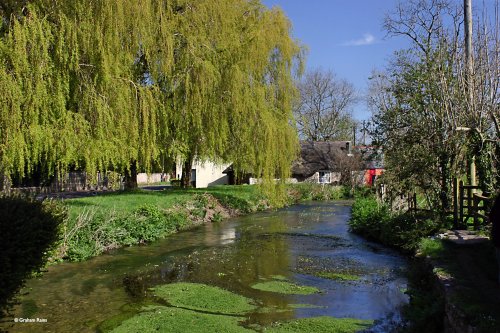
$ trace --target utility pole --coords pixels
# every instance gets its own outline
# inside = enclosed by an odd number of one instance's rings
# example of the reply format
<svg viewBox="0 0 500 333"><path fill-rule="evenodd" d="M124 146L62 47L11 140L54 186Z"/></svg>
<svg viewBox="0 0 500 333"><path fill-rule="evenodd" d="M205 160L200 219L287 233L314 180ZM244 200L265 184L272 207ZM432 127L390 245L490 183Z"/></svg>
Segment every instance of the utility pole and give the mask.
<svg viewBox="0 0 500 333"><path fill-rule="evenodd" d="M473 66L472 47L473 49L472 40L472 0L464 0L464 17L465 25L464 23L465 50L465 54L467 66L466 73L466 85L468 94L469 104L468 102L469 110L469 114L472 115L472 120L471 125L476 126L474 119L475 115L474 100L474 94L473 73L474 69ZM472 186L476 185L476 179L475 156L472 156L470 163L470 180Z"/></svg>
<svg viewBox="0 0 500 333"><path fill-rule="evenodd" d="M353 142L352 146L354 147L356 144L356 129L357 131L356 125L353 125Z"/></svg>
<svg viewBox="0 0 500 333"><path fill-rule="evenodd" d="M363 120L362 124L363 140L363 145L366 145L366 135L369 129L368 127L370 126L370 122L368 122L364 120Z"/></svg>
<svg viewBox="0 0 500 333"><path fill-rule="evenodd" d="M466 76L466 80L467 88L470 100L469 101L471 107L473 103L473 72L472 43L472 0L464 0L464 19L465 23L464 26L465 46L467 69Z"/></svg>

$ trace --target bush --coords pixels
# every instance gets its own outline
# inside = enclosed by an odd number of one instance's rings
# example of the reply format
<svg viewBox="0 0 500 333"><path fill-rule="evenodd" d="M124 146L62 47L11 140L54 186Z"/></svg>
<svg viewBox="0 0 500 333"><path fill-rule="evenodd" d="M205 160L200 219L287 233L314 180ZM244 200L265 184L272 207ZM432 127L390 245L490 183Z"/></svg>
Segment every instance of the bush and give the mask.
<svg viewBox="0 0 500 333"><path fill-rule="evenodd" d="M318 200L316 201L329 200L334 200L345 199L349 197L349 189L346 190L346 187L340 186L336 186L326 185L311 183L299 183L295 184L288 185L288 195L296 202L301 201Z"/></svg>
<svg viewBox="0 0 500 333"><path fill-rule="evenodd" d="M373 195L364 198L360 198L356 200L352 207L352 212L349 224L351 231L362 235L367 238L389 246L394 247L410 252L416 250L421 239L437 232L442 225L438 217L431 214L417 213L407 212L399 214L392 214L388 206L377 202Z"/></svg>
<svg viewBox="0 0 500 333"><path fill-rule="evenodd" d="M387 206L382 204L379 204L373 196L372 197L356 199L352 207L351 220L350 218L349 224L351 231L358 233L372 240L380 240L382 231L385 225L390 218L389 210Z"/></svg>
<svg viewBox="0 0 500 333"><path fill-rule="evenodd" d="M60 239L60 226L66 215L65 209L59 204L53 201L42 202L17 198L6 197L0 199L0 253L0 317L4 315L12 303L12 299L32 273L39 272L44 267L52 252L57 246Z"/></svg>
<svg viewBox="0 0 500 333"><path fill-rule="evenodd" d="M81 261L100 254L111 249L123 246L129 246L142 243L151 242L168 235L176 231L184 229L189 223L187 216L183 213L162 211L156 206L149 204L144 204L138 208L131 214L125 214L119 215L113 212L106 217L98 215L93 212L85 211L78 216L76 220L71 222L71 225L66 225L65 232L66 250L66 258L72 261Z"/></svg>

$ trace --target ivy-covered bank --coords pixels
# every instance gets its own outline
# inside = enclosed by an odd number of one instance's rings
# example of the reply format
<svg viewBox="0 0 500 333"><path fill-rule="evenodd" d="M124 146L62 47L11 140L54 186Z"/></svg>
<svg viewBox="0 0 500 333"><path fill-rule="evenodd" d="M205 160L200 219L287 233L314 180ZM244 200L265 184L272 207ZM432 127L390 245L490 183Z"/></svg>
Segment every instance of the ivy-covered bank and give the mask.
<svg viewBox="0 0 500 333"><path fill-rule="evenodd" d="M352 215L349 223L351 230L367 238L397 249L413 257L408 274L410 303L404 310L404 315L407 321L406 332L500 332L500 301L498 297L500 289L496 281L497 275L493 245L488 242L469 245L457 245L435 236L445 229L450 228L450 222L444 217L432 213L392 212L387 205L378 202L375 197L370 195L362 198L357 198L352 207Z"/></svg>

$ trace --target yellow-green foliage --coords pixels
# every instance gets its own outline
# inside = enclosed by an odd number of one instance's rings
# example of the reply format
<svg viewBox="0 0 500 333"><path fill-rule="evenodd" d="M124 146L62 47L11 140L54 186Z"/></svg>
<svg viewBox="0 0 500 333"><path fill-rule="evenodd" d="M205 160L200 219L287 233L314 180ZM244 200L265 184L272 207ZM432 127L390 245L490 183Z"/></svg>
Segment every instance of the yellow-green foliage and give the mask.
<svg viewBox="0 0 500 333"><path fill-rule="evenodd" d="M6 33L0 39L0 172L6 175L29 176L33 169L40 166L48 176L74 166L89 171L113 169L119 171L129 169L131 161L137 161L140 169L148 169L163 156L233 161L236 170L251 172L271 185L274 178L284 179L288 176L291 162L296 157L297 137L293 125L291 106L295 93L293 74L302 70L302 48L290 36L290 22L279 9L266 9L259 1L235 0L182 0L172 1L148 0L84 0L80 1L39 1L30 5L24 15L12 18Z"/></svg>

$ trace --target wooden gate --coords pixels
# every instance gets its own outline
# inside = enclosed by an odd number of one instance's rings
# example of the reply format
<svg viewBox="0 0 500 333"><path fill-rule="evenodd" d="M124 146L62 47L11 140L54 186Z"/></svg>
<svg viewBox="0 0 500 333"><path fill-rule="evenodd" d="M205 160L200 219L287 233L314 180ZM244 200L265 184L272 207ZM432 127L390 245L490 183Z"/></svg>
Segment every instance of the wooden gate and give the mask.
<svg viewBox="0 0 500 333"><path fill-rule="evenodd" d="M453 189L454 202L453 205L454 225L455 229L467 229L470 225L475 230L479 229L482 224L486 224L489 220L487 215L489 211L492 199L487 193L479 194L480 187L473 185L464 185L463 181L458 182L458 180L454 178Z"/></svg>

